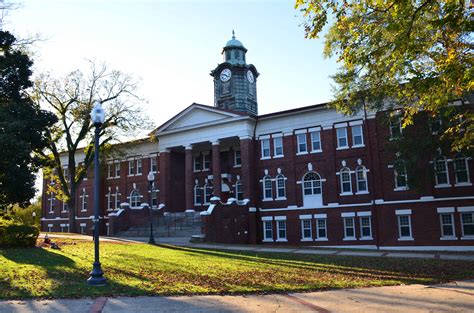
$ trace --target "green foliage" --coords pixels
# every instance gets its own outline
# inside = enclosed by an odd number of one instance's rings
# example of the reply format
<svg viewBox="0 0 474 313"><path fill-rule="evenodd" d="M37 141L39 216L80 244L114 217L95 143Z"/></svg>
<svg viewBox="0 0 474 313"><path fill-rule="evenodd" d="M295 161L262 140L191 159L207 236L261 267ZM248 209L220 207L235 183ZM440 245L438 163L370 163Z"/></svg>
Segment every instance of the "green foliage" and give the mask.
<svg viewBox="0 0 474 313"><path fill-rule="evenodd" d="M371 257L328 256L242 251L221 251L201 249L189 247L161 246L152 246L145 244L101 242L101 264L108 282L107 288L89 288L86 283L93 261L93 242L53 239L61 247L60 251L47 248L37 249L0 249L0 299L11 299L40 297L57 298L113 296L167 295L216 294L232 294L274 292L295 292L417 283L426 284L444 282L457 279L466 279L474 277L473 262L420 259L406 259Z"/></svg>
<svg viewBox="0 0 474 313"><path fill-rule="evenodd" d="M41 208L41 202L42 201L38 200L24 208L16 205L8 209L7 213L10 218L16 221L21 224L27 225L31 225L40 228ZM34 212L36 216L32 216Z"/></svg>
<svg viewBox="0 0 474 313"><path fill-rule="evenodd" d="M335 107L342 112L350 114L364 107L371 110L380 110L395 106L404 108L404 125L412 125L417 112L424 111L433 117L449 118L450 127L445 129L443 134L448 142L452 151L472 150L474 146L474 134L473 111L465 108L455 115L444 115L450 101L471 97L474 86L474 76L472 48L474 47L472 32L474 24L467 1L443 0L384 1L376 0L297 0L295 6L302 11L306 19L305 28L307 38L317 38L325 26L330 23L325 43L325 57L336 56L342 68L332 77L337 85L335 89Z"/></svg>
<svg viewBox="0 0 474 313"><path fill-rule="evenodd" d="M21 224L14 220L8 219L0 218L0 247L34 247L36 243L37 239L39 235L39 231L38 227L29 225Z"/></svg>
<svg viewBox="0 0 474 313"><path fill-rule="evenodd" d="M0 154L0 210L17 203L24 206L34 195L35 191L34 187L35 173L42 164L38 155L46 145L45 131L57 120L51 113L41 110L39 106L35 105L25 90L33 85L30 80L32 61L16 45L18 40L7 31L0 31L0 71L1 75L0 86L0 146L3 150Z"/></svg>

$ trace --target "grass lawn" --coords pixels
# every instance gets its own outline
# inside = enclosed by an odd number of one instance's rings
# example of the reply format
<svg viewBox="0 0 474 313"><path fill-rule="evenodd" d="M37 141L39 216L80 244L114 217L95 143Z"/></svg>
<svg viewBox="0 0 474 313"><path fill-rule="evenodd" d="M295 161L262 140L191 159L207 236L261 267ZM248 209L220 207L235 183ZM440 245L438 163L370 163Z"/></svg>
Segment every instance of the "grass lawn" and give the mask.
<svg viewBox="0 0 474 313"><path fill-rule="evenodd" d="M93 243L89 241L55 239L62 246L60 251L44 248L19 249L21 248L0 249L0 299L13 299L37 297L52 298L65 298L89 296L150 295L221 294L298 291L309 291L340 288L348 288L416 283L428 284L474 277L474 262L363 257L302 255L275 253L221 251L167 246L152 246L145 244L101 242L101 262L109 284L105 287L90 287L86 285L93 259Z"/></svg>

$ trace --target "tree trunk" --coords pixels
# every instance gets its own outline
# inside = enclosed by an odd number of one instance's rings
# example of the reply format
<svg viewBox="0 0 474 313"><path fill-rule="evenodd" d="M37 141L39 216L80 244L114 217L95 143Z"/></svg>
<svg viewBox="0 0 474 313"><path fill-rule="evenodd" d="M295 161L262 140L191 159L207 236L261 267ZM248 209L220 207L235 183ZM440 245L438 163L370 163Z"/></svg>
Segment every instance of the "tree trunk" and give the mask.
<svg viewBox="0 0 474 313"><path fill-rule="evenodd" d="M67 202L69 213L69 231L72 233L77 233L76 220L76 211L77 213L76 206L76 188L75 186L71 186L70 194L70 198Z"/></svg>

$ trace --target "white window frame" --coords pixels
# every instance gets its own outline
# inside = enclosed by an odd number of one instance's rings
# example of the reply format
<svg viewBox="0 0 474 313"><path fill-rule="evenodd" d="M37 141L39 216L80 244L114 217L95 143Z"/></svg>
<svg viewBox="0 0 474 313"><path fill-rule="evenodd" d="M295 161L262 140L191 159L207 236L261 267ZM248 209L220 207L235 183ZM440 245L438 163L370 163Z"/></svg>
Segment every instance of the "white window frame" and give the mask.
<svg viewBox="0 0 474 313"><path fill-rule="evenodd" d="M455 180L455 186L468 186L472 185L471 183L469 169L468 158L467 158L463 155L458 155L460 154L456 155L453 162L454 166ZM457 161L459 161L460 160L464 160L465 171L466 173L467 181L463 182L459 182L458 176L458 172L460 172L461 171L457 169Z"/></svg>
<svg viewBox="0 0 474 313"><path fill-rule="evenodd" d="M474 225L474 207L469 207L466 209L462 208L458 208L461 227L462 234L462 238L460 239L474 239L474 234L472 235L466 235L465 233L464 226L466 225L463 221L463 219L462 218L464 214L471 214L472 218L472 223L466 224L468 225Z"/></svg>
<svg viewBox="0 0 474 313"><path fill-rule="evenodd" d="M312 219L310 218L303 218L300 220L301 232L301 241L313 241L312 236ZM309 236L305 236L305 230L309 230ZM309 222L309 227L305 227L305 222Z"/></svg>
<svg viewBox="0 0 474 313"><path fill-rule="evenodd" d="M311 133L310 131L311 147L311 153L323 152L322 151L321 132L322 131L312 131ZM315 145L316 141L319 145L319 149L315 149ZM315 138L316 137L318 138Z"/></svg>
<svg viewBox="0 0 474 313"><path fill-rule="evenodd" d="M212 197L212 192L213 188L211 184L207 183L206 183L203 188L204 188L204 205L208 205L210 204L210 200Z"/></svg>
<svg viewBox="0 0 474 313"><path fill-rule="evenodd" d="M344 236L343 240L357 240L356 235L356 231L355 220L354 216L349 216L351 217L343 217L344 232ZM348 236L347 231L348 228L352 228L353 234L353 236ZM352 227L348 226L347 223L348 220L352 220Z"/></svg>
<svg viewBox="0 0 474 313"><path fill-rule="evenodd" d="M397 214L398 233L399 237L398 239L399 241L408 240L414 240L413 237L412 227L411 214ZM408 227L410 234L409 236L402 236L402 227ZM407 217L408 223L408 225L401 225L401 218L403 217Z"/></svg>
<svg viewBox="0 0 474 313"><path fill-rule="evenodd" d="M211 156L209 152L207 151L206 151L202 153L202 171L209 171L211 166Z"/></svg>
<svg viewBox="0 0 474 313"><path fill-rule="evenodd" d="M300 133L296 134L297 140L297 155L302 154L307 154L308 152L307 137L306 132L304 133ZM301 145L304 145L304 150L301 149Z"/></svg>
<svg viewBox="0 0 474 313"><path fill-rule="evenodd" d="M276 242L287 242L287 229L286 216L277 216L275 217L277 232L277 237ZM282 236L280 236L280 231L284 231L284 237Z"/></svg>
<svg viewBox="0 0 474 313"><path fill-rule="evenodd" d="M326 241L328 240L327 221L327 217L315 217L316 237L315 241ZM325 237L320 236L320 232L319 234L320 229L324 229L325 231ZM320 227L319 222L320 220L324 221L324 227Z"/></svg>
<svg viewBox="0 0 474 313"><path fill-rule="evenodd" d="M264 201L272 201L273 199L273 186L271 177L268 175L267 175L262 178L262 192L263 190L262 199ZM270 191L270 197L267 197L267 191ZM268 185L267 183L268 181Z"/></svg>
<svg viewBox="0 0 474 313"><path fill-rule="evenodd" d="M47 232L52 232L53 230L53 224L48 224L47 227L48 228Z"/></svg>
<svg viewBox="0 0 474 313"><path fill-rule="evenodd" d="M135 166L135 160L131 159L132 160L128 160L128 176L134 176L135 174L136 169Z"/></svg>
<svg viewBox="0 0 474 313"><path fill-rule="evenodd" d="M107 204L107 211L112 211L115 205L115 202L113 202L113 196L111 191L111 187L108 188L108 193L106 194ZM112 202L112 206L111 204Z"/></svg>
<svg viewBox="0 0 474 313"><path fill-rule="evenodd" d="M371 240L373 239L372 226L372 219L370 215L366 215L368 216L359 216L360 232L360 240ZM369 236L364 236L363 231L364 228L368 228L370 233ZM368 226L363 226L363 220L368 219L369 223Z"/></svg>
<svg viewBox="0 0 474 313"><path fill-rule="evenodd" d="M241 180L237 180L235 184L235 197L238 201L242 201L243 199L243 185ZM239 187L240 185L240 189L239 191Z"/></svg>
<svg viewBox="0 0 474 313"><path fill-rule="evenodd" d="M282 174L278 174L275 179L276 195L276 199L274 200L286 200L286 182L287 178ZM279 184L279 181L283 181L283 186L281 187L277 184ZM283 190L283 195L280 195L280 190Z"/></svg>
<svg viewBox="0 0 474 313"><path fill-rule="evenodd" d="M408 175L405 161L401 159L399 159L395 161L393 166L394 174L394 180L395 186L394 191L399 191L408 190ZM399 162L403 165L404 173L403 175L400 175L397 170L397 162ZM399 175L405 177L405 184L404 186L398 185L398 179L397 179Z"/></svg>
<svg viewBox="0 0 474 313"><path fill-rule="evenodd" d="M390 139L393 140L401 137L403 133L402 122L402 120L398 112L397 114L390 117L389 120ZM392 130L396 128L398 128L399 134L394 134Z"/></svg>
<svg viewBox="0 0 474 313"><path fill-rule="evenodd" d="M434 160L434 170L435 174L436 188L446 187L450 187L451 186L449 176L449 172L448 163L446 157L442 156L440 156ZM438 177L438 175L442 175L446 177L446 182L440 183ZM444 170L443 171L439 171L438 166L438 164L443 164L444 168Z"/></svg>
<svg viewBox="0 0 474 313"><path fill-rule="evenodd" d="M202 189L197 183L194 187L193 192L194 190L194 205L197 206L202 206L203 203L202 198ZM200 198L200 202L199 200Z"/></svg>
<svg viewBox="0 0 474 313"><path fill-rule="evenodd" d="M156 156L151 156L150 159L150 170L155 174L157 173L158 169L157 163L157 159Z"/></svg>
<svg viewBox="0 0 474 313"><path fill-rule="evenodd" d="M114 172L115 178L120 178L121 172L121 163L119 162L115 162L114 164L115 166L114 171L115 169L115 174Z"/></svg>
<svg viewBox="0 0 474 313"><path fill-rule="evenodd" d="M348 137L347 131L347 127L339 127L337 128L336 129L337 146L336 150L340 150L349 148ZM345 145L340 145L340 139L345 139ZM344 133L342 134L339 132L343 131ZM342 135L344 136L341 136Z"/></svg>
<svg viewBox="0 0 474 313"><path fill-rule="evenodd" d="M456 239L454 219L454 214L451 212L442 212L444 213L439 213L439 217L441 230L441 239ZM451 226L452 234L453 235L446 235L444 231L444 226ZM451 224L445 224L443 220L443 215L450 216L451 222Z"/></svg>
<svg viewBox="0 0 474 313"><path fill-rule="evenodd" d="M273 137L273 141L274 151L273 158L285 157L284 156L283 145L283 137L281 136L276 136L278 137ZM281 153L277 153L277 149L280 148L281 148Z"/></svg>
<svg viewBox="0 0 474 313"><path fill-rule="evenodd" d="M365 146L364 140L363 129L362 125L353 125L351 126L352 140L352 148L363 147ZM356 139L355 129L360 129L360 134L357 135L360 136L361 140L361 143L357 144L355 144L355 137Z"/></svg>
<svg viewBox="0 0 474 313"><path fill-rule="evenodd" d="M86 233L85 229L86 231L86 223L80 223L80 232L81 234L85 234Z"/></svg>
<svg viewBox="0 0 474 313"><path fill-rule="evenodd" d="M263 242L274 242L273 235L273 221L272 223L273 217L262 217L263 235ZM267 231L270 231L271 236L269 238L267 235ZM269 226L269 228L266 227Z"/></svg>
<svg viewBox="0 0 474 313"><path fill-rule="evenodd" d="M234 167L241 167L241 150L234 150ZM238 163L237 161L238 159Z"/></svg>
<svg viewBox="0 0 474 313"><path fill-rule="evenodd" d="M269 138L264 138L262 139L261 140L261 159L270 159L271 157L270 140ZM269 153L266 153L267 152ZM266 155L267 154L269 155Z"/></svg>
<svg viewBox="0 0 474 313"><path fill-rule="evenodd" d="M51 192L49 195L48 199L49 207L49 213L54 213L54 204L56 199L55 196L54 192Z"/></svg>
<svg viewBox="0 0 474 313"><path fill-rule="evenodd" d="M130 201L130 208L136 209L140 209L141 207L141 199L142 197L138 189L133 189L131 192L129 197Z"/></svg>
<svg viewBox="0 0 474 313"><path fill-rule="evenodd" d="M62 201L62 209L61 213L66 213L68 210L67 201Z"/></svg>
<svg viewBox="0 0 474 313"><path fill-rule="evenodd" d="M116 210L120 209L120 203L121 203L120 199L121 193L119 191L119 187L116 187L115 189L115 193L113 194L114 198L115 208Z"/></svg>
<svg viewBox="0 0 474 313"><path fill-rule="evenodd" d="M137 164L136 165L136 175L139 176L137 175L142 175L143 171L143 162L141 158L137 159L136 160Z"/></svg>
<svg viewBox="0 0 474 313"><path fill-rule="evenodd" d="M110 179L115 178L115 164L113 163L108 163L107 166L107 179Z"/></svg>
<svg viewBox="0 0 474 313"><path fill-rule="evenodd" d="M368 179L367 175L368 171L366 167L363 165L358 165L360 166L356 167L355 173L356 179L356 184L357 190L356 194L365 194L369 193L368 188ZM365 185L365 189L364 190L360 189L359 183L364 181ZM359 173L362 172L363 179L359 179Z"/></svg>
<svg viewBox="0 0 474 313"><path fill-rule="evenodd" d="M81 200L81 212L86 212L87 210L88 201L87 198L89 197L85 190L85 188L83 188L83 190L80 196Z"/></svg>
<svg viewBox="0 0 474 313"><path fill-rule="evenodd" d="M352 188L352 175L351 171L348 167L344 167L340 170L339 174L340 178L340 185L341 191L340 195L342 196L347 195L353 195ZM349 188L349 191L344 191L344 184L348 184ZM346 182L343 178L345 173L349 174L348 175L348 179Z"/></svg>

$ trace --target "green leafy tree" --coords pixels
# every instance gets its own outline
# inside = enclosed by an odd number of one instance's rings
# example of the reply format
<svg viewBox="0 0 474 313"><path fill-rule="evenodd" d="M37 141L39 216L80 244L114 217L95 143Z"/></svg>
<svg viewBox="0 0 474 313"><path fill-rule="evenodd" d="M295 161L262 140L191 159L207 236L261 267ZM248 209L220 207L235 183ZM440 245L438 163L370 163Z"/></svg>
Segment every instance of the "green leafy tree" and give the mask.
<svg viewBox="0 0 474 313"><path fill-rule="evenodd" d="M48 139L46 135L47 129L56 122L55 116L49 112L42 110L32 100L27 91L33 84L30 78L32 73L31 69L32 63L27 54L23 52L16 38L7 31L0 31L0 146L2 150L0 154L0 207L3 211L10 206L15 204L26 205L35 193L34 185L36 172L42 164L39 154L47 145Z"/></svg>
<svg viewBox="0 0 474 313"><path fill-rule="evenodd" d="M410 1L400 0L381 1L377 0L296 0L296 8L302 11L306 21L304 25L307 38L317 38L328 25L324 54L327 57L335 56L341 67L333 77L336 84L334 91L335 99L334 104L339 111L349 114L362 109L376 110L396 108L402 108L404 115L403 126L412 125L416 115L423 111L432 119L442 119L444 122L441 134L437 139L452 152L462 151L471 155L474 142L474 130L472 106L463 106L457 110L452 110L448 107L454 103L472 103L474 82L473 71L473 11L466 0L414 0ZM426 153L413 146L406 153Z"/></svg>
<svg viewBox="0 0 474 313"><path fill-rule="evenodd" d="M49 165L43 169L44 177L54 183L48 185L48 192L54 192L60 200L68 204L70 232L76 232L76 222L77 206L76 202L78 187L87 175L87 171L93 164L94 150L93 152L94 133L90 115L95 100L100 100L106 112L106 118L100 129L100 147L105 150L110 149L110 144L119 140L125 136L130 136L136 130L153 126L144 116L139 103L141 99L136 95L137 83L131 76L115 70L108 70L105 65L98 66L90 61L90 70L86 74L77 70L62 78L53 78L48 74L40 75L35 84L35 100L40 104L51 109L58 118L58 122L48 131L48 150L43 156Z"/></svg>

